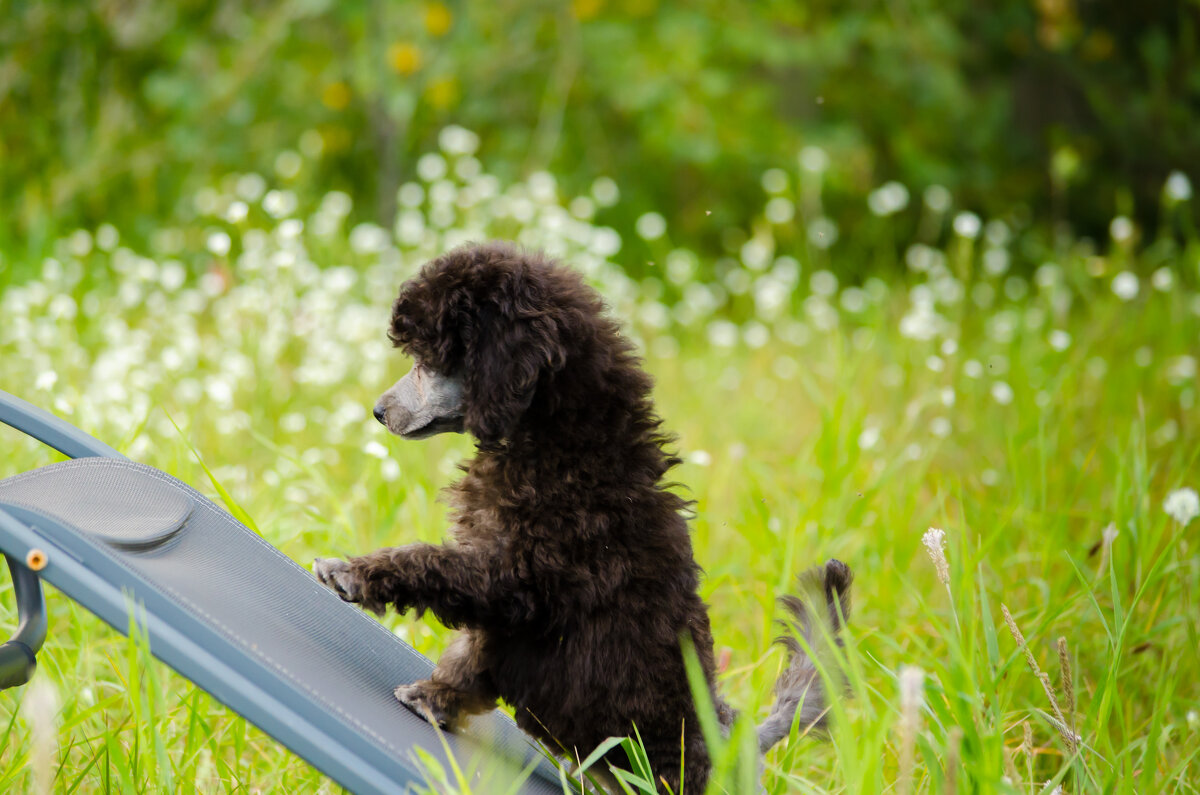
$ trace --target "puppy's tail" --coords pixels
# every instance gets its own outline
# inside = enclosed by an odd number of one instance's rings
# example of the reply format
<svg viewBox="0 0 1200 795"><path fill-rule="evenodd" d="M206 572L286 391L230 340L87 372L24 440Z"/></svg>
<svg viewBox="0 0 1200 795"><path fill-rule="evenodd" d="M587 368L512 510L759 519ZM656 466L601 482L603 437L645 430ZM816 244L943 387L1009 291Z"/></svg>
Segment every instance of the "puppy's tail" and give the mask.
<svg viewBox="0 0 1200 795"><path fill-rule="evenodd" d="M848 620L850 609L850 587L853 577L850 568L839 560L830 559L824 566L811 569L798 576L798 594L779 598L790 616L784 623L789 632L776 639L789 652L788 665L775 684L776 700L769 715L757 730L760 752L764 753L788 735L798 712L800 727L824 728L828 711L828 699L817 668L805 647L820 658L827 672L833 672L833 662L826 653L832 643L840 644L838 633L844 620ZM801 635L806 642L803 647L794 635Z"/></svg>

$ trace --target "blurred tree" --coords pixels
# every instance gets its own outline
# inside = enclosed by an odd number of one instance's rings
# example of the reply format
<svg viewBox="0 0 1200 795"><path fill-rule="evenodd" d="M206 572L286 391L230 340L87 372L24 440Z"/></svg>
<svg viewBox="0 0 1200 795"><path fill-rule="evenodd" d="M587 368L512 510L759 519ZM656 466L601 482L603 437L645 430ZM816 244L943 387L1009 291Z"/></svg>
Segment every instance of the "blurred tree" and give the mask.
<svg viewBox="0 0 1200 795"><path fill-rule="evenodd" d="M713 253L730 243L718 231L747 224L762 203L758 175L773 165L795 171L796 155L805 144L824 146L832 164L824 179L827 208L848 235L867 212L862 196L888 178L919 190L934 182L949 187L963 205L992 214L1023 204L1031 217L1101 233L1122 200L1151 223L1167 172L1200 164L1200 75L1197 3L1147 0L1134 4L1076 0L1010 0L982 5L953 0L902 3L766 0L757 3L639 0L496 0L490 3L297 0L6 0L0 4L0 243L42 250L48 238L76 225L113 221L137 234L166 216L190 213L190 192L226 173L256 171L289 184L303 196L337 187L354 195L359 212L386 222L394 212L396 191L443 126L454 121L482 134L481 157L502 177L549 168L571 192L608 173L622 186L624 199L605 219L632 240L633 221L649 208L665 214L671 238Z"/></svg>

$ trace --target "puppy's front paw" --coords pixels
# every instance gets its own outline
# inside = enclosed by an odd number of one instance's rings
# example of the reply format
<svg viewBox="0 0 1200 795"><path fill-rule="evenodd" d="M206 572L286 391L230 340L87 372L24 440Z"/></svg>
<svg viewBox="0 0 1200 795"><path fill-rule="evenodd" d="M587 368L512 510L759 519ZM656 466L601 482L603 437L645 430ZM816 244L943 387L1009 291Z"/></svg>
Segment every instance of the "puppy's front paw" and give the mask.
<svg viewBox="0 0 1200 795"><path fill-rule="evenodd" d="M333 590L342 600L353 603L358 603L362 601L363 589L361 581L351 568L348 562L336 559L326 559L318 558L313 560L312 569L319 582Z"/></svg>
<svg viewBox="0 0 1200 795"><path fill-rule="evenodd" d="M444 730L452 729L453 717L448 714L436 704L436 700L429 698L422 686L422 681L413 684L399 686L394 691L394 695L399 702L420 717Z"/></svg>

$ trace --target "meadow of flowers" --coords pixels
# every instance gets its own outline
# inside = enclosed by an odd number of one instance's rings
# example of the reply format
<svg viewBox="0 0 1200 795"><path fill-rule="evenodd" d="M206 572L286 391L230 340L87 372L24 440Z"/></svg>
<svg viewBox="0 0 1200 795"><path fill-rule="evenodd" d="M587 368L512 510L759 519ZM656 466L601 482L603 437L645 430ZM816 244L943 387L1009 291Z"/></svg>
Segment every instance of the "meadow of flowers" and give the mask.
<svg viewBox="0 0 1200 795"><path fill-rule="evenodd" d="M720 231L725 256L710 259L674 244L664 215L642 214L632 241L603 224L605 210L621 202L620 185L601 177L584 196L563 196L548 172L504 185L475 158L476 135L450 126L399 192L395 224L354 223L351 197L334 191L309 201L282 186L306 164L298 152L280 154L274 175L236 174L196 194L189 212L159 228L145 251L126 246L112 225L73 232L40 262L0 251L0 388L59 413L127 454L205 489L297 561L443 537L445 510L435 498L472 446L462 436L410 443L389 437L368 413L377 395L408 367L383 334L397 286L431 256L464 241L504 236L555 254L587 274L644 352L660 409L685 459L675 476L698 505L693 527L718 644L729 649L724 689L750 719L764 712L779 665L773 602L801 568L838 556L858 574L845 660L852 697L838 705L829 742L797 737L766 760L768 792L1194 792L1200 789L1200 649L1197 360L1200 343L1200 246L1186 222L1192 187L1180 172L1163 186L1164 228L1146 231L1117 216L1108 240L1040 239L1020 217L985 219L956 206L948 190L886 183L865 197L873 224L846 240L820 200L827 155L814 147L762 175L763 205L752 228ZM6 791L205 791L299 792L331 789L318 773L64 598L50 593L50 632L35 685L0 695L5 734L0 783ZM434 622L388 615L384 622L425 654L437 655L450 634ZM6 430L3 477L54 460L53 454ZM744 731L733 734L715 787L745 791ZM0 625L15 625L11 596L1 593ZM431 789L454 788L431 770Z"/></svg>

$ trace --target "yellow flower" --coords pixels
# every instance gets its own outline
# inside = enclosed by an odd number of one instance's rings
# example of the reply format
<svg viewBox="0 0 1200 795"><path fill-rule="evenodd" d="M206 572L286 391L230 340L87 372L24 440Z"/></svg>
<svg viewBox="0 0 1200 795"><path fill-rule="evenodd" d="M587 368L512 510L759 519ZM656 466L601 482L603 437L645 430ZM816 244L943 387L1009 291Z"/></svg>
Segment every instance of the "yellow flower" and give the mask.
<svg viewBox="0 0 1200 795"><path fill-rule="evenodd" d="M349 104L351 100L351 92L349 86L343 81L336 81L325 86L322 93L322 103L331 109L339 111L345 109Z"/></svg>
<svg viewBox="0 0 1200 795"><path fill-rule="evenodd" d="M412 75L422 67L422 56L421 51L415 44L408 42L397 42L390 46L387 53L387 60L392 69L402 75Z"/></svg>
<svg viewBox="0 0 1200 795"><path fill-rule="evenodd" d="M630 16L635 17L645 17L655 13L658 4L656 0L625 0L622 11Z"/></svg>
<svg viewBox="0 0 1200 795"><path fill-rule="evenodd" d="M453 23L453 15L449 8L441 2L434 2L425 4L424 13L424 24L427 31L434 37L441 37L449 31Z"/></svg>
<svg viewBox="0 0 1200 795"><path fill-rule="evenodd" d="M427 90L427 99L435 108L444 109L456 104L458 98L458 88L457 81L452 77L443 77L435 80L430 83Z"/></svg>
<svg viewBox="0 0 1200 795"><path fill-rule="evenodd" d="M598 15L603 5L603 0L573 0L572 5L572 12L578 20L585 21L593 18Z"/></svg>

